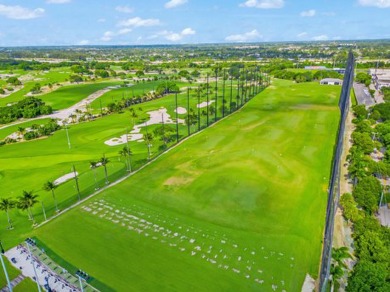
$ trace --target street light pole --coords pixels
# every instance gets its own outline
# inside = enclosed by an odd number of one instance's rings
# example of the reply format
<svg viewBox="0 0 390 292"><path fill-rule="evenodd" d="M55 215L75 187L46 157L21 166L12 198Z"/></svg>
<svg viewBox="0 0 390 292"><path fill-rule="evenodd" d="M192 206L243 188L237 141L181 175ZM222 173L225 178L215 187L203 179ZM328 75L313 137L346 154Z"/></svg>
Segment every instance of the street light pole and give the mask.
<svg viewBox="0 0 390 292"><path fill-rule="evenodd" d="M69 149L71 149L71 145L68 131L67 123L65 123L65 127L67 139Z"/></svg>
<svg viewBox="0 0 390 292"><path fill-rule="evenodd" d="M9 291L11 292L13 291L12 288L6 267L3 259L4 249L2 245L2 243L0 239L0 243L1 251L0 258L4 273L6 278Z"/></svg>
<svg viewBox="0 0 390 292"><path fill-rule="evenodd" d="M78 275L79 281L81 292L84 292L82 281L81 277Z"/></svg>
<svg viewBox="0 0 390 292"><path fill-rule="evenodd" d="M46 221L47 221L46 212L45 211L43 202L41 202L43 213L45 220Z"/></svg>
<svg viewBox="0 0 390 292"><path fill-rule="evenodd" d="M41 292L41 286L40 288L38 277L34 263L32 254L31 252L29 243L26 241L27 246L29 254L31 260L31 264L32 264L36 280L35 278L35 280L37 284L38 291Z"/></svg>

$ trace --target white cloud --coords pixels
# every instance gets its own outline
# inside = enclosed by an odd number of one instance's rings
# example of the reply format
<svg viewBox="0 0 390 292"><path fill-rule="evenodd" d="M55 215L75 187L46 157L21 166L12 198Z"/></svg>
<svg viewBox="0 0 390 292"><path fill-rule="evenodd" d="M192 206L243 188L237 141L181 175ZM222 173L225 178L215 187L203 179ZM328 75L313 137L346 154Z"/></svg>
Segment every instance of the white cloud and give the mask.
<svg viewBox="0 0 390 292"><path fill-rule="evenodd" d="M263 9L271 9L280 8L284 7L284 0L248 0L245 2L240 4L239 6L242 7L256 8Z"/></svg>
<svg viewBox="0 0 390 292"><path fill-rule="evenodd" d="M193 35L197 32L191 28L186 28L184 29L183 29L181 33L183 36L186 35Z"/></svg>
<svg viewBox="0 0 390 292"><path fill-rule="evenodd" d="M134 11L133 8L126 6L117 6L116 5L115 10L122 13L132 13Z"/></svg>
<svg viewBox="0 0 390 292"><path fill-rule="evenodd" d="M134 17L120 22L119 21L118 26L127 27L144 27L155 26L160 25L160 20L151 18L152 19L143 19L139 17Z"/></svg>
<svg viewBox="0 0 390 292"><path fill-rule="evenodd" d="M120 29L117 33L117 35L120 35L127 34L132 31L132 29L126 28L122 29Z"/></svg>
<svg viewBox="0 0 390 292"><path fill-rule="evenodd" d="M298 34L297 35L298 38L302 38L308 35L307 32L303 32Z"/></svg>
<svg viewBox="0 0 390 292"><path fill-rule="evenodd" d="M111 31L106 31L102 37L101 38L102 41L107 42L111 40L114 35L115 34Z"/></svg>
<svg viewBox="0 0 390 292"><path fill-rule="evenodd" d="M174 42L180 41L181 40L185 37L187 36L196 34L196 31L191 28L185 28L179 33L174 32L165 30L161 32L160 32L156 35L151 36L151 39L156 38L160 36L162 36L167 40Z"/></svg>
<svg viewBox="0 0 390 292"><path fill-rule="evenodd" d="M170 0L169 2L165 3L164 7L168 9L176 7L184 4L187 3L187 0Z"/></svg>
<svg viewBox="0 0 390 292"><path fill-rule="evenodd" d="M319 35L312 38L313 40L318 41L324 41L329 39L329 38L328 36L323 34L324 35Z"/></svg>
<svg viewBox="0 0 390 292"><path fill-rule="evenodd" d="M100 39L105 42L111 41L113 37L121 35L124 35L129 33L133 30L129 28L124 28L115 32L111 31L106 31Z"/></svg>
<svg viewBox="0 0 390 292"><path fill-rule="evenodd" d="M60 4L69 3L72 1L70 0L47 0L46 3L51 4Z"/></svg>
<svg viewBox="0 0 390 292"><path fill-rule="evenodd" d="M371 6L381 8L386 8L390 7L390 0L360 0L358 1L361 6Z"/></svg>
<svg viewBox="0 0 390 292"><path fill-rule="evenodd" d="M8 6L0 4L0 15L2 15L8 18L13 19L32 19L40 17L44 15L45 10L41 8L37 8L33 10L19 6Z"/></svg>
<svg viewBox="0 0 390 292"><path fill-rule="evenodd" d="M261 38L263 38L262 37L256 29L253 30L242 34L231 35L226 37L225 39L226 41L237 42L245 42L257 40Z"/></svg>
<svg viewBox="0 0 390 292"><path fill-rule="evenodd" d="M90 43L89 40L83 40L79 41L78 45L88 45Z"/></svg>
<svg viewBox="0 0 390 292"><path fill-rule="evenodd" d="M300 16L305 17L312 17L316 15L316 10L312 9L309 10L300 12Z"/></svg>

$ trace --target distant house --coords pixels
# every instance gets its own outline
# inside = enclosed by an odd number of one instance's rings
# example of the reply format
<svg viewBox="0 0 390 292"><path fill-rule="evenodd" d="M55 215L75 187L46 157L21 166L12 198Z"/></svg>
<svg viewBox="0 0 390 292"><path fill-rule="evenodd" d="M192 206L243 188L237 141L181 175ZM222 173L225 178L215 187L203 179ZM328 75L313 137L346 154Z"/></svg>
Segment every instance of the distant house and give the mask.
<svg viewBox="0 0 390 292"><path fill-rule="evenodd" d="M342 85L343 81L341 79L331 78L324 78L326 79L322 79L320 82L321 85Z"/></svg>

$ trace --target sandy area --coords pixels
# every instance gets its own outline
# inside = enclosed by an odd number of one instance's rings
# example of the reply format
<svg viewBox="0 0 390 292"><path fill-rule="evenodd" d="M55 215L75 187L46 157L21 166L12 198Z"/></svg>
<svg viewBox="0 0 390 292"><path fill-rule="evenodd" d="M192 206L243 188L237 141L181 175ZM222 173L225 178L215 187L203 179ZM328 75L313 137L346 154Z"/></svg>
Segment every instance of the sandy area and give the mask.
<svg viewBox="0 0 390 292"><path fill-rule="evenodd" d="M74 178L75 177L75 173L74 172L70 172L72 173L69 173L56 179L54 182L55 185L58 185L67 181ZM78 172L76 172L76 175L78 175Z"/></svg>
<svg viewBox="0 0 390 292"><path fill-rule="evenodd" d="M315 280L308 274L307 274L301 290L303 292L310 292L315 291Z"/></svg>
<svg viewBox="0 0 390 292"><path fill-rule="evenodd" d="M141 134L141 128L151 125L158 124L162 124L163 121L165 125L166 124L175 124L168 113L166 108L160 108L159 110L147 112L150 117L147 122L141 124L135 125L128 135L124 134L118 138L118 137L113 138L104 142L107 145L111 146L115 146L127 143L127 141L141 141L143 137L143 134ZM178 119L178 123L184 124L186 122L182 119Z"/></svg>
<svg viewBox="0 0 390 292"><path fill-rule="evenodd" d="M176 112L179 114L186 114L187 112L186 108L182 107L178 107L175 111Z"/></svg>
<svg viewBox="0 0 390 292"><path fill-rule="evenodd" d="M206 106L213 104L211 103L216 102L214 100L210 100L207 104L207 102L203 102L199 104L197 104L197 108L201 108L208 107Z"/></svg>

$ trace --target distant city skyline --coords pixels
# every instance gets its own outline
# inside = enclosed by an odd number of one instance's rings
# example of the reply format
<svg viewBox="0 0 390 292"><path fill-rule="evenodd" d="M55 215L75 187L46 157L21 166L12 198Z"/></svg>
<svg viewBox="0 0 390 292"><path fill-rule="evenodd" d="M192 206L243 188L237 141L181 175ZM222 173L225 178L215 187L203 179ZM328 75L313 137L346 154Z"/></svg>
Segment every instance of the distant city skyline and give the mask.
<svg viewBox="0 0 390 292"><path fill-rule="evenodd" d="M352 40L367 39L390 39L389 26L390 0L320 0L316 1L306 0L166 0L131 1L119 0L108 1L92 0L0 0L0 46L97 45L141 45L166 44L223 43L298 41Z"/></svg>

